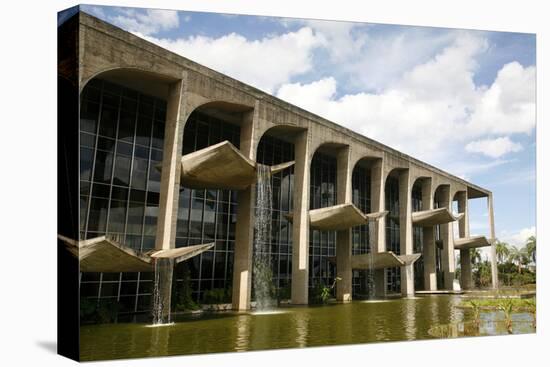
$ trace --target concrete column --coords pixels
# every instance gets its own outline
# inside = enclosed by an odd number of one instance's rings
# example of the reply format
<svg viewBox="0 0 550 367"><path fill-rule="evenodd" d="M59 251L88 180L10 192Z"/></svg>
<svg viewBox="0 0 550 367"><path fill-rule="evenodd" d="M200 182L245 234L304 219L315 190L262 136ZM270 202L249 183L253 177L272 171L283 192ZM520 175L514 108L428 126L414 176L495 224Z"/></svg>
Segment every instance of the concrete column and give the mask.
<svg viewBox="0 0 550 367"><path fill-rule="evenodd" d="M443 244L443 249L441 255L441 260L444 279L444 289L448 290L452 290L455 273L454 252L453 222L440 225L440 233ZM446 186L441 189L441 207L446 207L450 210L452 210L452 199L449 186Z"/></svg>
<svg viewBox="0 0 550 367"><path fill-rule="evenodd" d="M424 263L424 286L425 290L430 291L437 290L436 267L436 249L434 227L435 226L423 227L423 251L422 255ZM422 210L429 210L433 209L433 197L432 178L424 180L422 187Z"/></svg>
<svg viewBox="0 0 550 367"><path fill-rule="evenodd" d="M161 185L159 201L159 211L157 229L155 241L155 250L175 248L175 244L181 171L181 162L183 138L183 131L185 123L184 116L186 116L184 97L184 82L181 80L170 85L167 103L167 109L165 125L164 149L161 174Z"/></svg>
<svg viewBox="0 0 550 367"><path fill-rule="evenodd" d="M401 255L408 255L413 253L412 219L412 184L409 170L404 170L399 173L399 206L400 228L400 251ZM403 297L414 296L414 266L412 264L401 267L401 293Z"/></svg>
<svg viewBox="0 0 550 367"><path fill-rule="evenodd" d="M309 238L309 188L310 166L309 162L310 150L310 141L308 131L304 131L300 135L296 137L295 144L294 184L293 203L293 219L292 236L293 240L292 253L292 270L291 293L291 302L294 304L308 304Z"/></svg>
<svg viewBox="0 0 550 367"><path fill-rule="evenodd" d="M232 306L234 310L246 310L250 308L251 293L252 287L252 267L254 224L255 190L255 183L246 189L239 191L237 197L237 220L235 234L234 264L233 273L232 300ZM255 161L255 129L257 125L258 113L258 108L254 108L254 112L250 112L245 116L241 127L240 144L240 151L247 157Z"/></svg>
<svg viewBox="0 0 550 367"><path fill-rule="evenodd" d="M336 287L336 297L338 301L348 302L352 300L352 270L351 265L352 241L351 228L345 230L337 231L336 246L336 257L337 277L341 278ZM337 156L337 204L351 203L352 199L352 184L351 180L352 172L351 161L350 157L351 151L349 147L345 147L340 150Z"/></svg>
<svg viewBox="0 0 550 367"><path fill-rule="evenodd" d="M466 191L458 192L458 212L464 214L462 218L460 219L458 224L459 230L459 237L462 238L469 237L469 221L468 200L468 196ZM473 288L472 279L472 271L470 251L468 250L460 250L461 274L461 287L466 290Z"/></svg>
<svg viewBox="0 0 550 367"><path fill-rule="evenodd" d="M492 281L492 285L493 289L498 289L498 272L496 252L495 233L494 217L493 198L492 193L490 193L487 198L488 210L489 221L490 237L491 242L492 240L491 249L491 259Z"/></svg>
<svg viewBox="0 0 550 367"><path fill-rule="evenodd" d="M385 210L384 180L383 173L383 159L378 159L371 165L371 208L372 212L380 212ZM386 227L385 217L381 217L377 222L373 237L370 242L374 244L373 253L384 252L386 247L386 236L385 225ZM386 295L385 279L385 269L378 269L374 271L375 291L376 296L383 297Z"/></svg>
<svg viewBox="0 0 550 367"><path fill-rule="evenodd" d="M469 249L460 250L461 276L461 285L462 289L467 290L472 288L472 269L471 258Z"/></svg>

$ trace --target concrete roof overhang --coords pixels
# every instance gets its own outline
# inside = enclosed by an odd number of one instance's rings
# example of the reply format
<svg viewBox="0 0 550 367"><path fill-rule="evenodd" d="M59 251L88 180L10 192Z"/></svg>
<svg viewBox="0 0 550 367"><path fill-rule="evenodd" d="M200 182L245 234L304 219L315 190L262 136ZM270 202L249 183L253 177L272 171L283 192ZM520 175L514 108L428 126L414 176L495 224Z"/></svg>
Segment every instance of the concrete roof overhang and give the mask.
<svg viewBox="0 0 550 367"><path fill-rule="evenodd" d="M345 203L323 208L315 209L309 211L310 228L312 229L329 231L338 230L345 230L357 226L366 224L370 221L375 221L387 214L388 211L365 214L352 203ZM289 213L286 217L289 221L293 221L293 213Z"/></svg>
<svg viewBox="0 0 550 367"><path fill-rule="evenodd" d="M458 238L454 239L454 248L457 250L461 250L473 248L477 248L491 246L494 241L493 239L488 239L484 236L470 236L472 237Z"/></svg>
<svg viewBox="0 0 550 367"><path fill-rule="evenodd" d="M372 253L351 256L351 263L352 269L361 270L376 270L380 269L405 266L414 263L422 254L401 255L397 255L391 251L386 252ZM328 259L333 262L337 261L335 256Z"/></svg>
<svg viewBox="0 0 550 367"><path fill-rule="evenodd" d="M235 146L228 141L225 141L185 155L181 158L181 181L183 186L191 188L204 189L227 189L242 190L253 184L256 180L257 163L243 155ZM295 161L290 161L275 166L271 166L271 173L277 173L293 165Z"/></svg>
<svg viewBox="0 0 550 367"><path fill-rule="evenodd" d="M140 253L106 236L101 236L91 239L79 241L68 238L64 236L58 235L58 238L63 242L70 253L79 260L80 271L85 272L149 272L154 271L154 258L168 258L173 259L177 263L186 260L203 252L213 247L215 243L204 244L172 249L160 250L153 250L146 253Z"/></svg>
<svg viewBox="0 0 550 367"><path fill-rule="evenodd" d="M439 208L435 209L415 212L412 213L412 221L414 226L428 227L436 225L448 223L461 219L464 215L464 213L459 214L455 215L446 208Z"/></svg>

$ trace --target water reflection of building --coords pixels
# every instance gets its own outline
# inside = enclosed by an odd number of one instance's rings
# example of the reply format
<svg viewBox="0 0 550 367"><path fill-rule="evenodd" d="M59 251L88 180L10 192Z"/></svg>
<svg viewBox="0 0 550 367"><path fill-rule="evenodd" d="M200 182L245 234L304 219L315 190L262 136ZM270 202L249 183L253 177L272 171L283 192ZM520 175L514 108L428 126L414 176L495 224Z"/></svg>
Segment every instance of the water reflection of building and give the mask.
<svg viewBox="0 0 550 367"><path fill-rule="evenodd" d="M454 252L459 249L462 256L462 287L471 287L469 248L490 245L490 240L469 235L468 201L486 197L489 206L490 238L495 237L491 192L253 88L168 51L83 13L78 13L60 26L60 32L80 34L79 48L65 48L60 61L78 59L78 74L66 67L60 68L60 89L77 85L80 103L80 124L62 126L76 135L66 134L68 146L74 146L77 133L80 168L79 180L75 184L80 194L79 231L69 226L59 229L64 235L88 239L107 234L117 235L123 244L140 252L214 242L213 248L185 262L189 270L193 298L200 300L212 289L231 289L234 309L248 309L251 301L252 256L253 186L234 188L222 178L228 166L219 166L219 186L199 187L181 170L181 157L225 141L231 143L248 160L272 166L294 160L295 164L272 175L273 205L271 247L273 282L281 295L289 294L293 304L307 304L313 288L318 284L331 284L336 276L342 277L335 294L340 301L349 300L368 290L368 270L372 273L378 295L396 293L410 297L416 290L452 289L455 276ZM125 312L146 311L151 305L152 276L147 272L83 273L80 284L81 297L116 300ZM345 227L349 209L362 214L388 212L376 219L376 228L371 236L366 224ZM340 223L338 229L310 228L310 210L331 209L332 221ZM453 231L453 221L459 222L458 234ZM453 203L457 203L458 214L452 212ZM181 286L185 279L181 277L176 280Z"/></svg>

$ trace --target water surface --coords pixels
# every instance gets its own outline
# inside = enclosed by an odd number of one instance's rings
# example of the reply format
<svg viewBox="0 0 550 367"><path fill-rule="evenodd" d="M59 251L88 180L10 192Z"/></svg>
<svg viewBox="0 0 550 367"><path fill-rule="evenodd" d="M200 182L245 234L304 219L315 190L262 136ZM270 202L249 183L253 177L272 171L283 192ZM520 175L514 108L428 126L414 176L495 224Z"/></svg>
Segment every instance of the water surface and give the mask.
<svg viewBox="0 0 550 367"><path fill-rule="evenodd" d="M427 331L434 325L457 323L464 321L466 311L455 307L461 300L459 296L436 295L406 299L386 300L382 302L356 301L346 304L338 304L314 307L291 307L279 308L277 313L262 312L258 314L250 313L224 312L174 317L175 323L171 326L151 328L149 323L124 323L82 326L81 331L81 360L93 360L224 352L335 345L388 341L414 340L432 338Z"/></svg>

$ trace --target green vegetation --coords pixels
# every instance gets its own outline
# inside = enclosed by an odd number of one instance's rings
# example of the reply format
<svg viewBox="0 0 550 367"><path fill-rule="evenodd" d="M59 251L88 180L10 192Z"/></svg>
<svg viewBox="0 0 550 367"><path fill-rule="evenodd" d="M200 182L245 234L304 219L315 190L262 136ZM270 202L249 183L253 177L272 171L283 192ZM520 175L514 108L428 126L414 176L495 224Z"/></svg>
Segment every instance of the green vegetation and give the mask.
<svg viewBox="0 0 550 367"><path fill-rule="evenodd" d="M520 248L498 240L495 245L499 276L499 281L501 285L519 287L536 283L536 236L531 236L527 240L524 246ZM477 288L486 288L490 286L492 281L491 270L491 264L488 259L482 260L480 249L470 249L470 254L472 265L472 278L474 283ZM458 267L455 276L460 277L460 268Z"/></svg>
<svg viewBox="0 0 550 367"><path fill-rule="evenodd" d="M474 322L478 327L480 323L480 307L479 303L473 300L472 300L468 302L471 306L473 310L473 316Z"/></svg>
<svg viewBox="0 0 550 367"><path fill-rule="evenodd" d="M199 309L201 307L192 299L191 276L190 271L186 262L184 262L175 267L175 273L174 280L172 284L172 309L178 312L190 311ZM183 281L177 281L177 279L181 277Z"/></svg>
<svg viewBox="0 0 550 367"><path fill-rule="evenodd" d="M465 300L460 303L458 307L465 308L474 308L474 303L479 310L495 310L505 303L511 306L511 311L516 312L529 312L530 307L534 304L536 305L536 299L505 298L491 298L489 299L483 299Z"/></svg>
<svg viewBox="0 0 550 367"><path fill-rule="evenodd" d="M505 300L501 300L501 301L498 306L498 309L504 312L505 319L504 321L507 329L510 334L512 333L512 318L511 316L514 310L514 305L512 301L512 299L507 299Z"/></svg>
<svg viewBox="0 0 550 367"><path fill-rule="evenodd" d="M203 294L202 302L205 304L218 304L229 303L231 302L232 292L231 288L226 289L224 288L214 288L210 290L206 290Z"/></svg>
<svg viewBox="0 0 550 367"><path fill-rule="evenodd" d="M120 306L116 300L104 299L99 300L86 298L82 297L80 300L80 319L82 324L93 323L110 323L116 321L117 316L120 309Z"/></svg>
<svg viewBox="0 0 550 367"><path fill-rule="evenodd" d="M312 292L310 292L309 296L311 304L326 304L329 300L338 281L342 280L340 277L336 277L333 282L331 286L328 286L324 284L318 283L314 287Z"/></svg>

